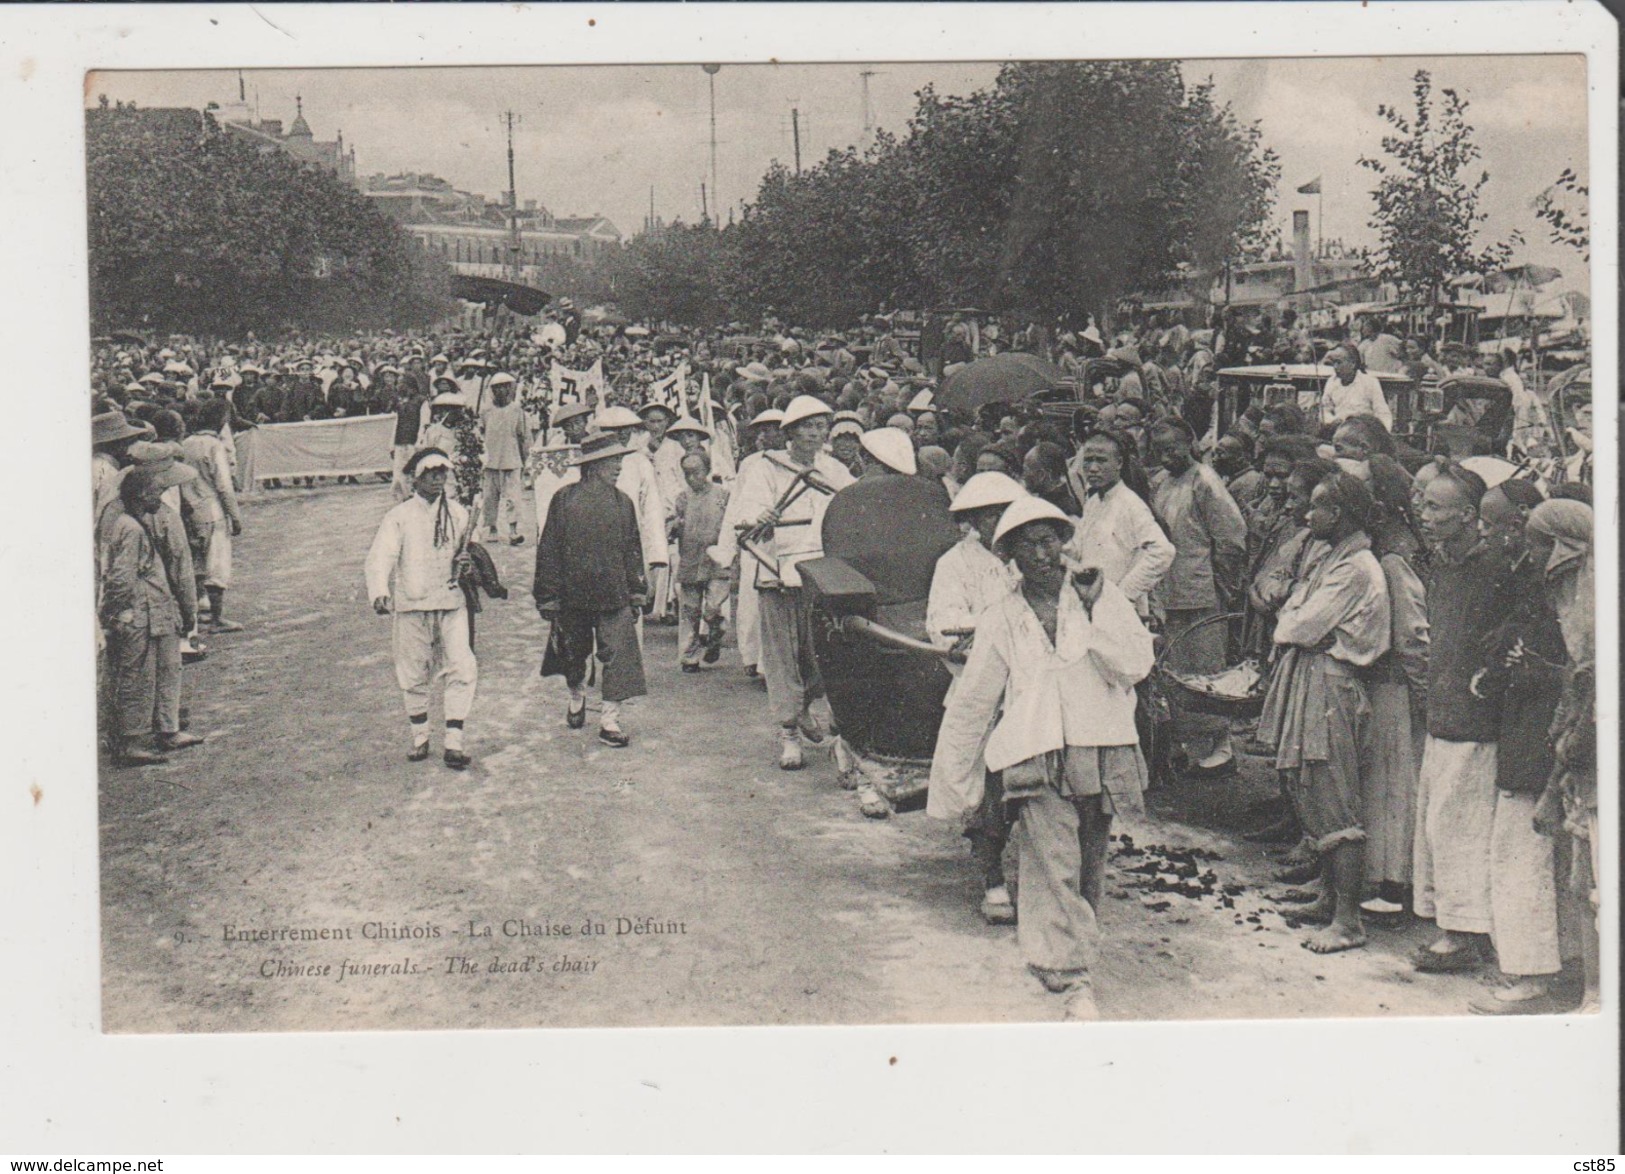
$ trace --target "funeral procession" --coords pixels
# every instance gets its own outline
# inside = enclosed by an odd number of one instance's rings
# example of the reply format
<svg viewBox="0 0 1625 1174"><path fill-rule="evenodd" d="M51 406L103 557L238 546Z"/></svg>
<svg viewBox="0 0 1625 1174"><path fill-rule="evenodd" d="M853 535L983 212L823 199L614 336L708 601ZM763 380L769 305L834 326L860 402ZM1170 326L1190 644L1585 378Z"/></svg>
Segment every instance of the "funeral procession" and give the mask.
<svg viewBox="0 0 1625 1174"><path fill-rule="evenodd" d="M1599 1010L1599 934L1614 851L1599 823L1586 87L1583 59L1514 57L561 68L93 73L85 88L92 347L88 412L95 580L103 1014L109 1031L160 1032L1571 1015ZM1539 128L1499 95L1539 93Z"/></svg>

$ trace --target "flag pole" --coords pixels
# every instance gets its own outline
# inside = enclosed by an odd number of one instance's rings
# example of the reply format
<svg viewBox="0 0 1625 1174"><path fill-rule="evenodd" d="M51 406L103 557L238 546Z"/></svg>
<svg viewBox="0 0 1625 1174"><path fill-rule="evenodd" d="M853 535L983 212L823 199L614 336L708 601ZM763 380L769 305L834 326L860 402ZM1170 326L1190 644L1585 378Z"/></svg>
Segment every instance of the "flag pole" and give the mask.
<svg viewBox="0 0 1625 1174"><path fill-rule="evenodd" d="M1323 257L1324 253L1323 213L1324 209L1323 181L1317 181L1317 257Z"/></svg>

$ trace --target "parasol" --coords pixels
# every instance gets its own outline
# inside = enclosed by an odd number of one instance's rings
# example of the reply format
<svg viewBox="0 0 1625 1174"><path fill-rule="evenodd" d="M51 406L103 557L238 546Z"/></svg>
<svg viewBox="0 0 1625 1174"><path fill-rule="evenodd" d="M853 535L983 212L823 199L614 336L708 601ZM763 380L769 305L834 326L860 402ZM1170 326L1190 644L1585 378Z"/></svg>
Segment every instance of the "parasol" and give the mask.
<svg viewBox="0 0 1625 1174"><path fill-rule="evenodd" d="M1059 367L1034 355L1018 352L1007 352L971 362L947 377L937 397L938 407L968 413L988 404L1021 400L1035 393L1053 388L1065 381L1066 375Z"/></svg>
<svg viewBox="0 0 1625 1174"><path fill-rule="evenodd" d="M551 299L551 295L533 287L492 278L454 274L451 278L451 292L455 297L468 301L504 305L513 312L529 316L540 313Z"/></svg>

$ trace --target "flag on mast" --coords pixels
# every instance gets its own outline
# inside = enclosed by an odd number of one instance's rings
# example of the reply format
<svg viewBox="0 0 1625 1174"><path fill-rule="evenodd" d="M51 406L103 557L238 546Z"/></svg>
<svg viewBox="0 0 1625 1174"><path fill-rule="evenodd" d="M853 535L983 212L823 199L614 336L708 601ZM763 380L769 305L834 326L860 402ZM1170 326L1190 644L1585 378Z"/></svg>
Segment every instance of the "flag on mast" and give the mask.
<svg viewBox="0 0 1625 1174"><path fill-rule="evenodd" d="M1312 180L1296 189L1298 194L1309 195L1317 195L1321 194L1322 190L1321 184L1322 180L1322 176L1317 176Z"/></svg>

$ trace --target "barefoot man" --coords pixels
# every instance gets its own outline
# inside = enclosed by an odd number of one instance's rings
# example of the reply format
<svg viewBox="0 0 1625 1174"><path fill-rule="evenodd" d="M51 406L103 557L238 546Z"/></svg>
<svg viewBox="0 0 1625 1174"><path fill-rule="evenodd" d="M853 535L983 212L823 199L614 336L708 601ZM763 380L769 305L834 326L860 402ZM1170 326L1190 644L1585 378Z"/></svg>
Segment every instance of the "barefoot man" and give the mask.
<svg viewBox="0 0 1625 1174"><path fill-rule="evenodd" d="M1277 748L1276 762L1303 828L1320 858L1323 884L1320 899L1297 913L1296 920L1329 924L1306 939L1303 945L1319 954L1361 947L1366 940L1360 916L1366 834L1361 825L1361 763L1368 760L1371 708L1357 671L1376 662L1389 648L1391 632L1390 605L1383 571L1372 552L1367 531L1375 503L1365 485L1347 473L1337 473L1320 482L1311 495L1307 526L1319 547L1305 562L1312 568L1279 611L1273 641L1283 650L1273 674L1259 725L1259 737Z"/></svg>

